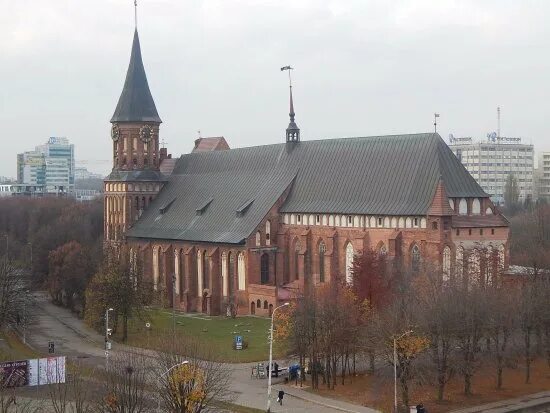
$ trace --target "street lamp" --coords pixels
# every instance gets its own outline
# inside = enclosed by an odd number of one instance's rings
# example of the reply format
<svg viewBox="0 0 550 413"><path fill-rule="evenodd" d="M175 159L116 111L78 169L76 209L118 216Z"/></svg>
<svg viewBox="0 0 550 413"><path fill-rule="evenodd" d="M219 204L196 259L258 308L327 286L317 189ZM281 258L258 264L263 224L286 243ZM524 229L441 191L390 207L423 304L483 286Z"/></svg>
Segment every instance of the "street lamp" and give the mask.
<svg viewBox="0 0 550 413"><path fill-rule="evenodd" d="M109 312L115 310L112 308L108 308L105 313L105 347L106 367L107 371L108 367L109 347L109 345L108 347L109 339Z"/></svg>
<svg viewBox="0 0 550 413"><path fill-rule="evenodd" d="M394 355L393 353L394 375L394 413L397 413L398 406L397 401L397 348L396 344L398 340L412 333L412 330L410 330L405 332L398 337L394 337L393 342L393 347Z"/></svg>
<svg viewBox="0 0 550 413"><path fill-rule="evenodd" d="M268 382L267 405L267 413L270 413L271 397L271 374L272 358L273 336L273 331L274 317L276 310L285 307L289 306L289 302L287 302L279 306L274 309L271 315L271 322L269 339L270 345L269 355L268 374Z"/></svg>
<svg viewBox="0 0 550 413"><path fill-rule="evenodd" d="M186 360L175 364L169 368L163 373L158 377L158 385L159 389L158 394L158 399L157 412L160 412L161 399L160 396L160 380L166 375L173 369L179 366L189 364L189 361Z"/></svg>

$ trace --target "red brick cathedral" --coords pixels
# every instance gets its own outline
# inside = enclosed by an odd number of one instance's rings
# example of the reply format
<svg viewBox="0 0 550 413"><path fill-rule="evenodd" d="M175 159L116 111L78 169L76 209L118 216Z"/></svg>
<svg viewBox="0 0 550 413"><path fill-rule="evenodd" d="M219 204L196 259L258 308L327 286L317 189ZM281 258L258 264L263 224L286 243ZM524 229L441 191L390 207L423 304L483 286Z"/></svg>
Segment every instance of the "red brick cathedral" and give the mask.
<svg viewBox="0 0 550 413"><path fill-rule="evenodd" d="M199 138L192 152L173 160L159 145L160 120L149 88L142 60L138 34L136 29L125 84L112 119L113 171L105 181L105 237L108 242L125 242L142 259L145 275L170 304L184 311L223 315L231 307L244 314L268 315L277 304L287 300L306 285L326 283L339 279L351 282L350 267L355 253L372 248L392 260L399 259L404 265L417 266L425 259L440 265L442 276L451 279L464 269L464 261L480 255L480 247L495 252L502 267L507 267L509 227L505 219L439 136L434 133L301 141L290 93L290 122L286 132L286 141L278 144L231 149L223 138Z"/></svg>

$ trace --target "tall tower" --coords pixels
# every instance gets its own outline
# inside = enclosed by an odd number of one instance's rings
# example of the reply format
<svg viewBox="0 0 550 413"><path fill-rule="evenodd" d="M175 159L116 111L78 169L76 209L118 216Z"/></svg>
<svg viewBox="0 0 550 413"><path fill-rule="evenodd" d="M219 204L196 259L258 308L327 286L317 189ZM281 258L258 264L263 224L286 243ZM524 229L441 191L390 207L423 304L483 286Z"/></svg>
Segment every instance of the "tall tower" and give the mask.
<svg viewBox="0 0 550 413"><path fill-rule="evenodd" d="M134 35L130 61L123 89L111 121L111 135L113 147L113 170L104 182L105 196L104 209L105 241L121 241L127 229L138 219L142 212L160 191L165 180L159 169L161 158L159 151L159 127L161 123L147 80L142 58L137 26Z"/></svg>

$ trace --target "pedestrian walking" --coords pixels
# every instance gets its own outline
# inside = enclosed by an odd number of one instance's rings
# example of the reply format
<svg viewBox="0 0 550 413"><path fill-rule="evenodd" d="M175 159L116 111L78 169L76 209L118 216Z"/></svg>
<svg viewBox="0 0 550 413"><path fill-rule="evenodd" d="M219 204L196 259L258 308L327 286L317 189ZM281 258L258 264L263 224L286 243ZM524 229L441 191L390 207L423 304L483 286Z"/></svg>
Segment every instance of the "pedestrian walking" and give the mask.
<svg viewBox="0 0 550 413"><path fill-rule="evenodd" d="M427 413L425 408L424 407L422 403L421 403L417 405L416 408L417 413Z"/></svg>
<svg viewBox="0 0 550 413"><path fill-rule="evenodd" d="M278 395L277 402L282 406L283 399L285 392L283 390L279 390Z"/></svg>

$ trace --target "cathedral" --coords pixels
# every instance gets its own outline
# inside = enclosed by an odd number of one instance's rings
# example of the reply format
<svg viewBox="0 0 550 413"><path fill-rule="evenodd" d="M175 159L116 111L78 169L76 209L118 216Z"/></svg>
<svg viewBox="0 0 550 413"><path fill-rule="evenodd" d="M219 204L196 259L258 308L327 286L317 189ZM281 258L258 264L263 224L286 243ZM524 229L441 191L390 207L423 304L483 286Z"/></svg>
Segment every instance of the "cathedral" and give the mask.
<svg viewBox="0 0 550 413"><path fill-rule="evenodd" d="M113 170L105 180L104 229L106 243L127 244L142 262L144 275L170 306L183 311L215 315L235 311L240 314L270 315L274 307L294 297L306 286L334 282L352 282L351 266L355 254L370 248L415 270L424 261L438 265L445 280L459 275L466 265L478 264L482 251L494 251L502 269L508 266L509 225L507 221L437 133L360 137L301 141L290 88L290 122L281 143L232 149L223 137L197 139L191 153L174 158L159 143L161 121L148 85L136 28L125 84L111 121Z"/></svg>

